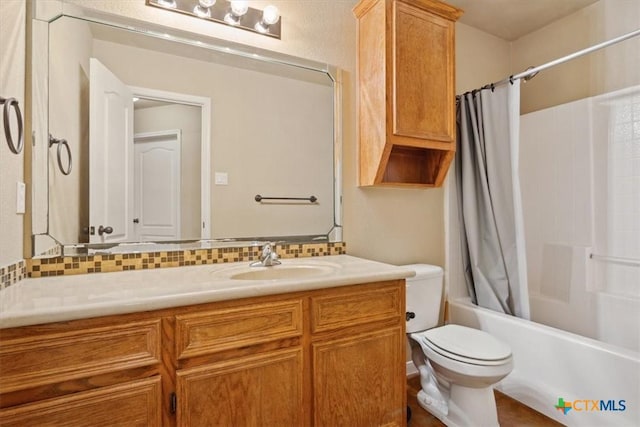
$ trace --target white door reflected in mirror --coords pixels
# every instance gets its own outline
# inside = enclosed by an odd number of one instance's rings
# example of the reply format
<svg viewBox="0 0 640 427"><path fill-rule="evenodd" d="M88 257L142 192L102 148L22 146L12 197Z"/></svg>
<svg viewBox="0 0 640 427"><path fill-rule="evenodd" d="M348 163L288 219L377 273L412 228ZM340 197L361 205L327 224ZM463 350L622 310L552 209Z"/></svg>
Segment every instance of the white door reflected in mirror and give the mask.
<svg viewBox="0 0 640 427"><path fill-rule="evenodd" d="M96 58L90 58L90 122L89 221L94 233L89 235L90 243L141 242L173 240L203 237L205 230L200 226L208 212L201 216L201 158L201 132L187 129L187 146L183 146L182 129L166 129L167 123L200 128L201 106L158 98L145 99L138 92L158 92L140 88L130 88Z"/></svg>
<svg viewBox="0 0 640 427"><path fill-rule="evenodd" d="M95 231L90 237L90 243L110 243L132 241L133 237L133 110L133 95L129 88L98 60L90 58L90 118L89 158L90 163L89 186L89 215L90 225Z"/></svg>
<svg viewBox="0 0 640 427"><path fill-rule="evenodd" d="M181 238L180 204L181 172L181 130L169 130L135 135L134 142L134 239L141 242L174 240Z"/></svg>

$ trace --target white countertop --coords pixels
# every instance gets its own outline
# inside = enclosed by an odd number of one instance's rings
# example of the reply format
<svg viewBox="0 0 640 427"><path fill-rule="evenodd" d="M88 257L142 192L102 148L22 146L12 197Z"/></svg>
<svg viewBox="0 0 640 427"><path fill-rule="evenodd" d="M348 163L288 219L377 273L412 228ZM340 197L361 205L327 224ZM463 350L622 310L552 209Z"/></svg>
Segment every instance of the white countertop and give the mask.
<svg viewBox="0 0 640 427"><path fill-rule="evenodd" d="M249 267L248 262L104 273L26 279L0 291L0 328L5 328L159 309L226 300L342 286L370 282L400 279L413 276L412 270L345 255L321 257L282 259L282 267L318 266L323 268L322 273L314 276L271 280L241 280L230 278L235 274L257 270ZM277 267L258 267L264 269Z"/></svg>

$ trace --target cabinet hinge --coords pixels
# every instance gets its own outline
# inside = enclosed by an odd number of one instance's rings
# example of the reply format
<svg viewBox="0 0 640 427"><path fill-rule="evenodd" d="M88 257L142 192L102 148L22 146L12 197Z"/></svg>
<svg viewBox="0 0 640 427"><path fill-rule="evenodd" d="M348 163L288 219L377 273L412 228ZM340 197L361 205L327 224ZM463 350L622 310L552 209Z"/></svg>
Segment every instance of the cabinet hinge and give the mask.
<svg viewBox="0 0 640 427"><path fill-rule="evenodd" d="M171 414L175 414L177 409L177 397L175 393L173 391L170 395L170 412Z"/></svg>

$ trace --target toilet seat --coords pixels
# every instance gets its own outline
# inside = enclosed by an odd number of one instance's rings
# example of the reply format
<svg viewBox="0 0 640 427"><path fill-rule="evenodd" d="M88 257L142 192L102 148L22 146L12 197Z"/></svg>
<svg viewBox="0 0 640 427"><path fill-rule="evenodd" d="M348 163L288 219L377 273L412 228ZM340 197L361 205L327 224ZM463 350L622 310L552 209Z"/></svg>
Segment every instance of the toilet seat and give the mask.
<svg viewBox="0 0 640 427"><path fill-rule="evenodd" d="M487 333L476 329L452 324L413 334L422 345L445 358L474 365L487 366L494 366L509 363L512 355L510 347Z"/></svg>

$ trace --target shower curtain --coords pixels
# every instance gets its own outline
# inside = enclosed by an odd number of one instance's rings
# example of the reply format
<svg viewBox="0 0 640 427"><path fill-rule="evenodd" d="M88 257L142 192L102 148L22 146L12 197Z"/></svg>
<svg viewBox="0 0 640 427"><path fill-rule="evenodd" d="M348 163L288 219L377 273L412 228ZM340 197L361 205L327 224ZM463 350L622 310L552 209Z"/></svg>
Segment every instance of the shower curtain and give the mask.
<svg viewBox="0 0 640 427"><path fill-rule="evenodd" d="M510 84L468 92L457 97L457 150L455 163L462 257L465 280L473 302L480 306L519 317L529 319L529 308L526 267L524 233L518 172L520 85L518 79Z"/></svg>

